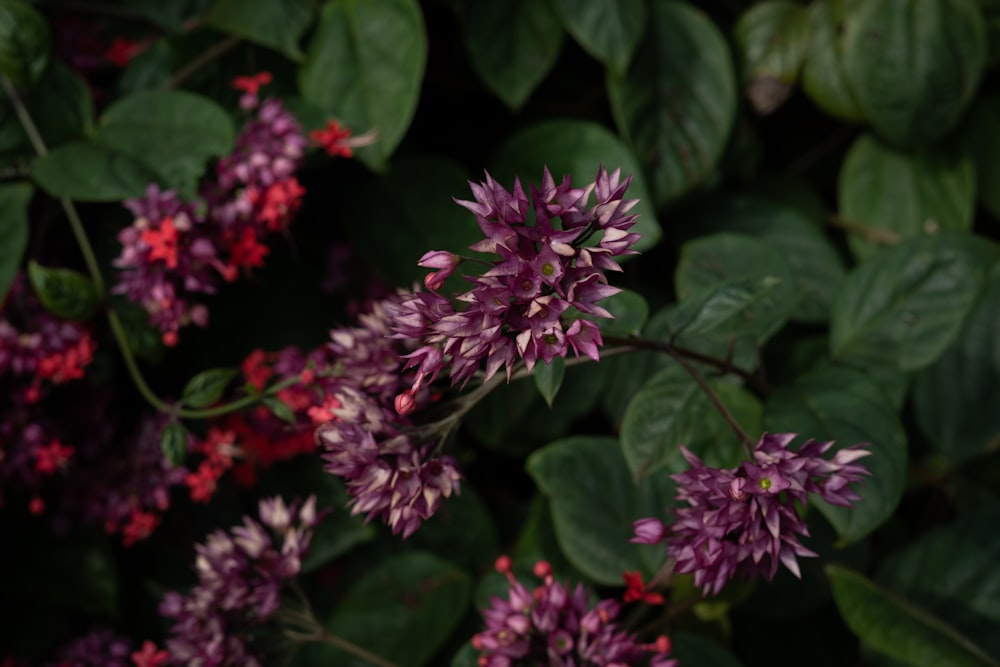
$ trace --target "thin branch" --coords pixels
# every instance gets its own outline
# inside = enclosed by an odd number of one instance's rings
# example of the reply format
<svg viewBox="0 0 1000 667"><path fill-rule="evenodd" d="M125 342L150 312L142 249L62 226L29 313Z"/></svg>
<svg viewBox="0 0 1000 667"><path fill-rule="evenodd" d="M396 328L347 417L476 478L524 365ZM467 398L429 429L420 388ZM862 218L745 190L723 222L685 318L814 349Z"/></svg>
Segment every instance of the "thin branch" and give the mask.
<svg viewBox="0 0 1000 667"><path fill-rule="evenodd" d="M827 222L831 225L845 230L853 234L856 234L873 243L881 245L893 245L897 244L901 241L901 237L896 233L891 230L870 227L848 219L836 214L832 214L827 217Z"/></svg>
<svg viewBox="0 0 1000 667"><path fill-rule="evenodd" d="M239 37L231 35L211 46L198 56L189 62L164 84L164 88L170 90L178 87L191 76L213 60L219 57L237 46L241 40Z"/></svg>

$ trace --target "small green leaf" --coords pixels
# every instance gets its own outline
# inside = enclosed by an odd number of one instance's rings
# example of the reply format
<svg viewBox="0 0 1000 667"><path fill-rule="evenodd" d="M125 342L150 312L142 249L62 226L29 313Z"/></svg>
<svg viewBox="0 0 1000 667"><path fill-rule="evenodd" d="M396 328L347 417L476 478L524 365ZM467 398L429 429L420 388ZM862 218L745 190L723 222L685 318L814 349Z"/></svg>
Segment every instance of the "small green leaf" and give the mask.
<svg viewBox="0 0 1000 667"><path fill-rule="evenodd" d="M942 150L927 150L909 155L890 148L871 135L863 135L852 145L842 164L838 186L839 213L850 223L888 235L892 239L935 233L943 229L971 230L974 213L976 177L972 161L959 154ZM873 241L860 234L851 234L848 240L855 257L864 258L871 254L877 246Z"/></svg>
<svg viewBox="0 0 1000 667"><path fill-rule="evenodd" d="M616 73L624 73L628 66L643 34L646 22L646 12L643 0L557 0L557 6L566 28L585 51Z"/></svg>
<svg viewBox="0 0 1000 667"><path fill-rule="evenodd" d="M670 313L670 329L673 336L683 333L690 335L705 333L714 331L731 335L742 332L744 316L747 310L781 282L781 279L774 276L766 276L759 278L741 279L724 283L707 289L701 294L685 301Z"/></svg>
<svg viewBox="0 0 1000 667"><path fill-rule="evenodd" d="M616 123L639 157L649 180L655 208L662 207L705 182L714 171L728 140L736 118L737 90L731 55L726 41L710 18L687 3L663 0L651 3L646 35L625 75L609 74L608 91Z"/></svg>
<svg viewBox="0 0 1000 667"><path fill-rule="evenodd" d="M863 0L817 0L808 6L809 24L809 37L805 62L802 74L802 87L811 100L825 112L847 121L863 121L865 116L847 79L844 66L843 26L845 21Z"/></svg>
<svg viewBox="0 0 1000 667"><path fill-rule="evenodd" d="M27 207L33 195L33 188L27 183L0 184L0 303L4 302L5 297L17 276L28 241L28 224Z"/></svg>
<svg viewBox="0 0 1000 667"><path fill-rule="evenodd" d="M948 135L974 95L985 66L987 52L985 23L975 0L878 0L858 3L844 19L843 61L846 77L866 118L881 136L895 144L915 144L931 142Z"/></svg>
<svg viewBox="0 0 1000 667"><path fill-rule="evenodd" d="M201 408L206 407L216 402L221 398L230 382L238 373L237 369L227 368L214 368L200 372L191 378L184 387L181 400L183 404L193 408Z"/></svg>
<svg viewBox="0 0 1000 667"><path fill-rule="evenodd" d="M293 424L297 423L297 418L294 413L288 405L280 399L273 397L263 397L261 401L272 413L276 417L288 423Z"/></svg>
<svg viewBox="0 0 1000 667"><path fill-rule="evenodd" d="M550 408L563 381L565 370L565 363L563 357L554 357L550 363L546 364L541 361L535 365L532 373L536 387Z"/></svg>
<svg viewBox="0 0 1000 667"><path fill-rule="evenodd" d="M808 15L805 8L795 3L781 0L767 0L754 4L739 17L734 29L735 44L745 93L755 110L762 115L772 113L789 97L797 80L804 61L810 38Z"/></svg>
<svg viewBox="0 0 1000 667"><path fill-rule="evenodd" d="M30 261L28 268L28 273L31 284L43 305L49 312L61 318L79 321L89 320L95 313L100 303L92 280L77 272L69 269L51 269Z"/></svg>
<svg viewBox="0 0 1000 667"><path fill-rule="evenodd" d="M264 46L276 49L294 60L302 60L302 54L298 43L300 38L313 19L315 0L216 0L215 4L208 16L207 23L216 28Z"/></svg>
<svg viewBox="0 0 1000 667"><path fill-rule="evenodd" d="M48 63L51 38L47 22L29 3L17 0L0 0L0 76L7 77L16 87L28 87L40 79Z"/></svg>
<svg viewBox="0 0 1000 667"><path fill-rule="evenodd" d="M666 475L649 476L638 487L634 483L617 441L613 438L580 436L557 440L528 457L526 468L542 492L549 498L556 535L560 548L570 563L595 582L606 585L621 585L623 570L641 570L650 576L662 565L664 555L661 547L629 543L632 536L631 522L643 517L662 516L672 501L673 483Z"/></svg>
<svg viewBox="0 0 1000 667"><path fill-rule="evenodd" d="M182 464L187 453L189 441L189 435L183 424L177 421L172 421L166 425L161 435L160 447L166 460L173 466L178 466Z"/></svg>
<svg viewBox="0 0 1000 667"><path fill-rule="evenodd" d="M831 322L830 348L832 356L839 361L873 369L900 370L917 370L934 362L957 336L964 320L982 286L986 269L998 256L996 247L986 241L956 232L943 232L933 237L915 237L895 246L878 250L850 273L842 284L833 306Z"/></svg>
<svg viewBox="0 0 1000 667"><path fill-rule="evenodd" d="M374 169L381 170L409 127L418 102L427 54L427 38L420 9L415 0L329 0L323 7L320 19L309 45L306 59L299 71L299 84L303 97L309 102L336 116L357 133L375 131L378 138L373 145L356 149L357 157Z"/></svg>
<svg viewBox="0 0 1000 667"><path fill-rule="evenodd" d="M159 180L159 175L132 157L92 142L74 142L56 148L35 162L31 175L39 186L53 196L89 202L119 202L126 199L142 196L148 185Z"/></svg>
<svg viewBox="0 0 1000 667"><path fill-rule="evenodd" d="M878 586L860 574L846 567L831 564L825 568L831 584L835 601L842 617L857 636L877 650L908 665L919 667L937 667L941 665L952 667L995 667L999 664L974 643L943 620L904 598Z"/></svg>
<svg viewBox="0 0 1000 667"><path fill-rule="evenodd" d="M513 110L519 109L556 63L563 40L563 34L558 16L547 2L532 0L479 0L469 4L465 40L472 66L488 88Z"/></svg>

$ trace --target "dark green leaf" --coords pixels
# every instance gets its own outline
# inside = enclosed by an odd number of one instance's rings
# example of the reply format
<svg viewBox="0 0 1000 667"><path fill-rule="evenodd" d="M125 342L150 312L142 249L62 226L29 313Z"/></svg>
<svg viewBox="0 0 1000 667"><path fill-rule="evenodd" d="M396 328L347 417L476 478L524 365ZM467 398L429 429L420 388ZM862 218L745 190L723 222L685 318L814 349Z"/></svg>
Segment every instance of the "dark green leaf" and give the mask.
<svg viewBox="0 0 1000 667"><path fill-rule="evenodd" d="M845 622L857 636L882 653L916 667L937 667L944 664L953 667L982 667L1000 664L989 657L984 651L942 619L930 613L906 599L878 586L860 574L843 566L829 565L826 569L831 582L835 601Z"/></svg>
<svg viewBox="0 0 1000 667"><path fill-rule="evenodd" d="M423 523L418 531L406 541L415 548L446 555L457 565L469 571L479 571L492 565L501 550L497 528L488 508L471 484L462 484L461 493L444 499L433 517Z"/></svg>
<svg viewBox="0 0 1000 667"><path fill-rule="evenodd" d="M171 31L177 31L182 30L184 20L194 17L202 13L211 4L210 0L173 0L167 3L160 0L124 0L124 4L131 9L154 22L165 29ZM252 3L244 3L248 6Z"/></svg>
<svg viewBox="0 0 1000 667"><path fill-rule="evenodd" d="M816 105L829 114L850 121L863 121L865 116L848 81L844 68L843 26L846 19L863 0L818 0L808 6L809 20L809 38L802 76L803 89Z"/></svg>
<svg viewBox="0 0 1000 667"><path fill-rule="evenodd" d="M870 232L850 234L849 241L852 250L858 258L868 257L876 246L877 234L891 240L924 234L934 234L942 229L971 230L975 200L976 178L972 161L960 155L939 150L908 154L889 148L872 136L864 135L854 143L844 160L839 177L838 194L840 214L852 225L859 225Z"/></svg>
<svg viewBox="0 0 1000 667"><path fill-rule="evenodd" d="M20 269L21 263L28 242L28 223L27 208L33 194L33 188L25 183L14 183L0 186L0 303L2 303Z"/></svg>
<svg viewBox="0 0 1000 667"><path fill-rule="evenodd" d="M934 362L955 338L983 283L985 270L998 255L993 245L963 234L943 232L935 236L915 237L893 247L880 249L852 271L842 284L833 306L830 337L831 353L836 360L874 369L916 370Z"/></svg>
<svg viewBox="0 0 1000 667"><path fill-rule="evenodd" d="M302 53L299 47L299 39L312 21L315 4L314 0L217 0L208 16L207 23L221 30L256 43L278 50L294 60L302 60Z"/></svg>
<svg viewBox="0 0 1000 667"><path fill-rule="evenodd" d="M142 306L123 297L111 296L111 308L119 319L129 347L138 358L151 363L157 363L161 358L165 349L159 328L150 324L149 315Z"/></svg>
<svg viewBox="0 0 1000 667"><path fill-rule="evenodd" d="M914 394L916 419L931 446L955 465L1000 445L1000 415L995 407L1000 404L1000 319L1000 267L994 266L981 296L969 315L959 336L935 363L922 371L917 377Z"/></svg>
<svg viewBox="0 0 1000 667"><path fill-rule="evenodd" d="M468 575L450 563L423 552L412 552L386 559L375 566L353 587L341 601L327 625L330 632L360 646L401 667L420 667L427 664L466 613L472 587ZM345 667L370 667L370 661L330 648L328 663Z"/></svg>
<svg viewBox="0 0 1000 667"><path fill-rule="evenodd" d="M740 458L740 442L704 392L682 367L674 364L654 376L637 392L625 411L621 433L622 450L634 479L641 480L648 476L673 474L687 469L688 465L679 448L682 444L711 466L730 467L737 464ZM746 433L755 438L760 434L761 405L753 395L737 386L713 380L710 385Z"/></svg>
<svg viewBox="0 0 1000 667"><path fill-rule="evenodd" d="M149 91L126 96L108 108L103 115L95 139L100 143L118 152L145 163L149 168L162 176L170 187L192 194L209 158L222 156L232 149L235 133L233 125L226 111L206 97L183 91Z"/></svg>
<svg viewBox="0 0 1000 667"><path fill-rule="evenodd" d="M642 351L619 355L602 360L601 365L608 369L608 377L602 397L602 407L615 424L620 424L626 409L632 398L648 379L664 368L673 363L668 356L660 352ZM651 317L641 332L642 337L651 340L665 341L669 339L669 320L671 311L663 308Z"/></svg>
<svg viewBox="0 0 1000 667"><path fill-rule="evenodd" d="M791 93L801 70L810 39L808 15L805 8L795 3L782 0L767 0L754 4L739 17L734 29L735 44L745 93L755 110L761 114L770 114L782 105Z"/></svg>
<svg viewBox="0 0 1000 667"><path fill-rule="evenodd" d="M297 423L297 417L288 405L279 399L274 397L263 397L261 401L272 413L276 417L288 423L293 424Z"/></svg>
<svg viewBox="0 0 1000 667"><path fill-rule="evenodd" d="M720 645L705 637L684 632L679 632L671 635L672 647L671 657L676 658L683 667L741 667L740 661Z"/></svg>
<svg viewBox="0 0 1000 667"><path fill-rule="evenodd" d="M683 332L691 335L715 331L732 335L741 332L746 311L781 282L775 276L765 276L761 278L742 279L724 283L707 289L702 293L685 301L671 312L670 327L672 335L678 335Z"/></svg>
<svg viewBox="0 0 1000 667"><path fill-rule="evenodd" d="M381 170L410 125L418 101L427 53L427 39L419 7L414 0L331 0L324 5L319 25L310 42L306 60L299 72L299 85L305 99L339 118L357 133L375 130L378 140L371 146L358 148L358 158L372 167Z"/></svg>
<svg viewBox="0 0 1000 667"><path fill-rule="evenodd" d="M449 667L479 667L478 659L480 654L473 646L471 642L465 642L453 657Z"/></svg>
<svg viewBox="0 0 1000 667"><path fill-rule="evenodd" d="M548 405L551 407L561 385L564 377L565 369L565 363L563 357L556 357L552 359L551 363L547 364L541 361L535 365L532 373L537 389Z"/></svg>
<svg viewBox="0 0 1000 667"><path fill-rule="evenodd" d="M798 433L802 438L836 442L828 457L838 448L866 442L872 454L861 461L873 474L854 487L863 498L851 508L832 506L815 496L812 501L833 525L844 543L854 542L867 535L892 515L901 499L907 472L906 436L893 406L880 387L865 373L851 368L821 367L797 379L794 384L780 387L769 397L764 414L764 430L771 433L788 432Z"/></svg>
<svg viewBox="0 0 1000 667"><path fill-rule="evenodd" d="M50 149L71 140L83 137L92 124L93 104L90 92L81 78L69 67L58 61L52 61L36 85L22 94L24 104L46 146ZM0 104L0 154L34 156L36 153L11 105Z"/></svg>
<svg viewBox="0 0 1000 667"><path fill-rule="evenodd" d="M43 305L49 312L61 318L79 321L89 320L95 313L99 304L99 300L93 282L85 276L73 270L46 268L31 260L28 267L28 273L31 284Z"/></svg>
<svg viewBox="0 0 1000 667"><path fill-rule="evenodd" d="M191 378L185 386L182 393L182 403L193 408L201 408L206 407L216 402L221 398L230 382L238 373L237 369L227 368L214 368L200 372Z"/></svg>
<svg viewBox="0 0 1000 667"><path fill-rule="evenodd" d="M964 123L961 136L967 152L974 157L978 199L994 217L1000 218L1000 190L994 186L1000 181L1000 94L995 93L977 98L970 111L969 116Z"/></svg>
<svg viewBox="0 0 1000 667"><path fill-rule="evenodd" d="M640 0L557 0L557 5L566 28L585 51L616 73L622 73L626 70L645 28L646 14L644 3Z"/></svg>
<svg viewBox="0 0 1000 667"><path fill-rule="evenodd" d="M636 292L629 290L624 290L601 301L600 305L613 314L614 319L600 318L593 318L605 335L620 336L626 336L638 333L646 322L649 312L649 307L644 298Z"/></svg>
<svg viewBox="0 0 1000 667"><path fill-rule="evenodd" d="M656 207L663 206L702 184L714 171L734 125L737 99L736 82L728 46L717 28L707 16L686 3L666 0L651 3L646 35L624 76L609 75L609 95L618 127L633 145L649 179Z"/></svg>
<svg viewBox="0 0 1000 667"><path fill-rule="evenodd" d="M918 144L940 139L950 132L973 96L984 68L987 54L985 24L975 0L881 0L858 3L844 19L843 52L844 73L866 118L881 136L896 144Z"/></svg>
<svg viewBox="0 0 1000 667"><path fill-rule="evenodd" d="M620 141L617 137L602 126L591 122L575 120L551 120L530 126L512 135L501 147L491 161L490 173L508 188L512 187L515 175L521 178L522 183L540 183L544 167L548 166L555 180L570 174L576 187L582 187L595 179L599 167L603 166L610 171L621 168L622 177L633 176L626 198L637 198L640 202L630 211L640 216L631 231L643 235L634 248L641 251L651 248L658 243L662 235L653 204L639 165L632 153Z"/></svg>
<svg viewBox="0 0 1000 667"><path fill-rule="evenodd" d="M762 342L781 329L802 296L796 287L793 273L784 256L778 249L764 241L737 234L722 233L703 237L687 243L681 248L681 257L676 270L675 280L679 299L682 304L690 300L702 300L713 290L739 280L765 280L775 285L746 308L739 311L740 321L731 323L733 333L752 335Z"/></svg>
<svg viewBox="0 0 1000 667"><path fill-rule="evenodd" d="M632 536L631 522L643 517L663 516L673 494L673 483L665 474L647 477L638 488L633 482L617 440L605 437L572 437L551 443L527 458L527 470L551 503L552 516L559 545L569 562L595 582L607 585L621 585L623 570L641 570L651 576L662 564L664 556L662 547L628 543Z"/></svg>
<svg viewBox="0 0 1000 667"><path fill-rule="evenodd" d="M40 78L48 62L51 39L47 22L29 3L18 0L0 0L0 76L7 77L16 87L29 87Z"/></svg>
<svg viewBox="0 0 1000 667"><path fill-rule="evenodd" d="M160 446L164 456L169 463L173 466L178 466L182 464L187 453L189 442L189 435L183 424L177 421L172 421L166 425L161 435Z"/></svg>
<svg viewBox="0 0 1000 667"><path fill-rule="evenodd" d="M142 163L126 155L95 143L85 142L74 142L57 148L38 160L33 166L32 176L39 186L53 196L92 202L119 202L125 199L142 196L148 184L159 181L159 176Z"/></svg>
<svg viewBox="0 0 1000 667"><path fill-rule="evenodd" d="M472 65L487 87L509 107L516 110L522 106L536 87L546 76L555 64L563 41L563 33L558 16L548 2L538 2L534 0L478 0L469 5L465 41Z"/></svg>

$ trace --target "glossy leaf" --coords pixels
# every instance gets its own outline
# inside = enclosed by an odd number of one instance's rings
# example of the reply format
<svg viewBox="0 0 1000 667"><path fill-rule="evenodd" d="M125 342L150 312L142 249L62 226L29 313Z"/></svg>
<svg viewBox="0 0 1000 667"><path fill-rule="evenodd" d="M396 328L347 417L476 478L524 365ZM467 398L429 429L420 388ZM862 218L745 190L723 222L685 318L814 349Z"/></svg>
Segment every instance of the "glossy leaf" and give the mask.
<svg viewBox="0 0 1000 667"><path fill-rule="evenodd" d="M645 27L646 13L644 3L640 0L557 0L557 6L566 28L585 51L618 74L625 71L642 36Z"/></svg>
<svg viewBox="0 0 1000 667"><path fill-rule="evenodd" d="M223 156L232 149L235 135L233 124L225 110L206 97L183 91L147 91L126 96L108 108L102 116L96 136L98 142L118 152L142 162L161 176L169 186L192 193L210 158Z"/></svg>
<svg viewBox="0 0 1000 667"><path fill-rule="evenodd" d="M540 360L535 366L532 373L537 389L550 408L563 381L565 370L565 360L561 357L554 357L549 365Z"/></svg>
<svg viewBox="0 0 1000 667"><path fill-rule="evenodd" d="M420 529L407 540L415 548L439 554L448 554L451 561L466 570L476 572L492 565L498 554L502 553L496 523L490 509L471 484L462 484L461 493L444 500L433 517L421 525Z"/></svg>
<svg viewBox="0 0 1000 667"><path fill-rule="evenodd" d="M3 302L19 271L28 240L29 225L28 218L28 205L33 195L33 188L25 183L0 184L0 304Z"/></svg>
<svg viewBox="0 0 1000 667"><path fill-rule="evenodd" d="M745 93L754 109L761 114L773 113L789 96L798 79L810 38L808 15L805 8L793 2L782 0L766 0L754 4L741 14L734 28L735 46Z"/></svg>
<svg viewBox="0 0 1000 667"><path fill-rule="evenodd" d="M617 441L613 438L580 436L558 440L531 455L527 461L527 470L551 504L553 522L560 548L570 562L594 582L606 585L620 585L624 570L642 570L648 577L659 568L664 558L662 547L628 543L632 536L631 522L639 518L663 515L673 493L673 483L664 475L651 476L638 487L633 482Z"/></svg>
<svg viewBox="0 0 1000 667"><path fill-rule="evenodd" d="M295 414L287 404L277 398L268 396L261 398L261 403L268 408L275 417L290 424L294 424L298 421Z"/></svg>
<svg viewBox="0 0 1000 667"><path fill-rule="evenodd" d="M646 35L626 73L622 75L609 75L609 95L616 122L621 132L631 142L649 180L655 207L661 207L703 184L714 171L734 125L737 96L735 76L728 46L712 20L688 4L671 0L657 0L651 3Z"/></svg>
<svg viewBox="0 0 1000 667"><path fill-rule="evenodd" d="M799 378L792 384L777 388L766 403L763 422L765 432L794 432L804 438L837 443L826 455L831 456L836 449L868 442L872 454L861 461L873 475L853 487L863 498L851 508L832 506L815 497L811 500L837 530L843 543L851 543L861 539L885 522L893 513L901 500L907 472L907 439L894 408L880 387L865 373L851 368L821 367Z"/></svg>
<svg viewBox="0 0 1000 667"><path fill-rule="evenodd" d="M378 138L374 144L356 151L357 157L371 167L381 170L409 127L417 105L427 53L427 39L420 10L415 0L331 0L324 5L318 25L309 45L306 59L299 72L299 87L305 99L338 118L356 133L375 131Z"/></svg>
<svg viewBox="0 0 1000 667"><path fill-rule="evenodd" d="M959 667L985 667L999 664L971 641L942 619L926 611L908 599L881 588L857 572L839 565L829 565L826 569L831 582L835 601L842 617L855 634L878 651L915 667L936 667L940 665Z"/></svg>
<svg viewBox="0 0 1000 667"><path fill-rule="evenodd" d="M936 362L922 371L917 377L914 390L914 414L931 447L945 456L950 463L957 464L995 447L1000 437L1000 417L994 407L1000 404L1000 329L1000 267L995 265L990 273L984 290L969 315L959 336Z"/></svg>
<svg viewBox="0 0 1000 667"><path fill-rule="evenodd" d="M709 465L730 468L740 460L740 442L704 392L682 367L674 364L653 376L635 395L625 411L621 432L622 448L631 473L636 480L681 472L689 467L678 446L684 445ZM720 381L712 381L712 388L743 429L753 438L760 434L761 406L755 397L739 387Z"/></svg>
<svg viewBox="0 0 1000 667"><path fill-rule="evenodd" d="M685 301L672 311L670 321L671 332L675 335L683 333L691 335L715 331L730 334L740 333L746 313L757 302L780 283L780 279L773 276L765 276L761 278L742 279L724 283L708 289L697 296Z"/></svg>
<svg viewBox="0 0 1000 667"><path fill-rule="evenodd" d="M173 466L178 466L182 464L187 453L188 447L189 434L183 424L177 421L172 421L165 426L162 432L160 442L160 447L166 460Z"/></svg>
<svg viewBox="0 0 1000 667"><path fill-rule="evenodd" d="M511 109L519 109L556 63L563 41L563 33L558 16L548 2L538 2L534 0L481 0L469 4L465 37L465 44L473 67L486 86Z"/></svg>
<svg viewBox="0 0 1000 667"><path fill-rule="evenodd" d="M16 87L27 87L39 80L48 63L51 38L47 22L29 3L18 0L0 0L0 76L7 77Z"/></svg>
<svg viewBox="0 0 1000 667"><path fill-rule="evenodd" d="M996 247L984 241L955 233L942 233L935 236L916 237L889 248L880 249L850 273L838 292L832 311L830 345L831 353L838 361L875 369L916 370L933 363L956 337L983 283L985 270L997 256Z"/></svg>
<svg viewBox="0 0 1000 667"><path fill-rule="evenodd" d="M61 318L79 321L85 321L93 317L99 304L99 299L93 282L85 276L75 271L69 269L47 268L32 260L28 266L28 275L33 288L43 306L54 315Z"/></svg>
<svg viewBox="0 0 1000 667"><path fill-rule="evenodd" d="M185 386L182 393L182 402L186 405L196 409L206 407L216 402L222 397L228 385L236 377L238 370L230 368L212 368L201 372L192 377Z"/></svg>
<svg viewBox="0 0 1000 667"><path fill-rule="evenodd" d="M953 128L974 94L986 62L986 38L984 22L975 0L880 0L876 2L861 2L844 18L843 61L846 77L866 118L881 136L895 144L921 144L941 139Z"/></svg>
<svg viewBox="0 0 1000 667"><path fill-rule="evenodd" d="M40 80L31 88L21 94L22 100L47 148L51 149L68 141L81 138L92 127L93 105L88 88L79 75L66 65L55 60L46 69ZM0 154L35 156L36 152L10 104L0 104Z"/></svg>
<svg viewBox="0 0 1000 667"><path fill-rule="evenodd" d="M649 306L643 297L635 291L624 289L620 292L602 300L599 304L613 314L613 319L603 318L593 318L605 336L626 336L638 333L646 323L649 313Z"/></svg>
<svg viewBox="0 0 1000 667"><path fill-rule="evenodd" d="M809 26L809 37L802 75L802 86L807 95L825 112L848 121L864 121L865 115L848 81L844 66L843 26L846 19L863 0L818 0L808 6Z"/></svg>
<svg viewBox="0 0 1000 667"><path fill-rule="evenodd" d="M753 335L760 341L766 340L782 327L801 298L790 267L780 251L763 241L737 234L722 233L703 237L687 243L682 247L680 260L676 268L675 281L680 302L702 299L712 290L739 280L755 280L773 283L773 287L763 294L754 303L739 311L740 321L732 323L733 333Z"/></svg>
<svg viewBox="0 0 1000 667"><path fill-rule="evenodd" d="M161 178L141 162L124 154L92 142L73 142L57 148L35 162L32 171L32 177L40 187L55 197L63 197L80 201L101 202L119 202L125 199L142 196L149 184L157 181Z"/></svg>
<svg viewBox="0 0 1000 667"><path fill-rule="evenodd" d="M214 5L208 16L208 24L221 30L264 46L278 50L294 60L301 60L302 53L299 47L299 39L312 22L315 3L314 0L216 0Z"/></svg>
<svg viewBox="0 0 1000 667"><path fill-rule="evenodd" d="M907 154L890 148L871 135L864 135L854 143L844 160L839 177L838 198L840 213L849 223L873 231L869 233L852 233L849 237L850 246L856 257L863 258L871 254L876 245L870 237L879 234L889 240L936 233L942 229L971 230L975 204L976 177L972 161L956 153L938 150Z"/></svg>
<svg viewBox="0 0 1000 667"><path fill-rule="evenodd" d="M581 187L594 180L601 165L610 171L620 168L623 177L633 176L625 197L640 200L630 212L639 216L631 231L643 236L633 248L642 251L654 247L659 241L662 235L650 194L638 162L630 151L617 137L602 126L592 122L576 120L551 120L531 125L513 134L502 146L490 162L490 174L510 190L517 175L523 183L539 183L546 165L556 180L570 174L575 187Z"/></svg>

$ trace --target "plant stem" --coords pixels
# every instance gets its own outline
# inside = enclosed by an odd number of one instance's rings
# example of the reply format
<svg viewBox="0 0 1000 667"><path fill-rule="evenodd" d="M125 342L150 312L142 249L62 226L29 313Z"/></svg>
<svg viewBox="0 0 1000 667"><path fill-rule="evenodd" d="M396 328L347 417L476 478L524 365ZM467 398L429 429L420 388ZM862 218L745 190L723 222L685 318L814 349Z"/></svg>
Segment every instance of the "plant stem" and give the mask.
<svg viewBox="0 0 1000 667"><path fill-rule="evenodd" d="M899 234L887 229L882 229L870 227L835 214L827 216L827 220L830 225L843 229L851 233L859 235L868 241L880 245L893 245L898 244L901 240Z"/></svg>
<svg viewBox="0 0 1000 667"><path fill-rule="evenodd" d="M216 43L184 66L172 77L164 84L164 88L168 90L174 89L178 87L186 80L211 61L237 46L241 40L239 37L231 35Z"/></svg>

